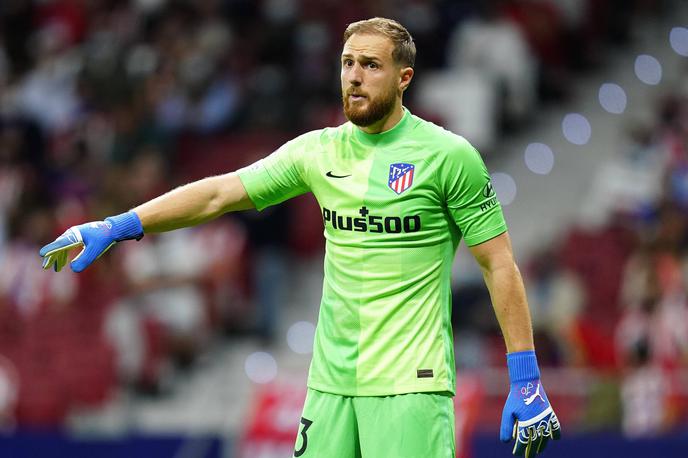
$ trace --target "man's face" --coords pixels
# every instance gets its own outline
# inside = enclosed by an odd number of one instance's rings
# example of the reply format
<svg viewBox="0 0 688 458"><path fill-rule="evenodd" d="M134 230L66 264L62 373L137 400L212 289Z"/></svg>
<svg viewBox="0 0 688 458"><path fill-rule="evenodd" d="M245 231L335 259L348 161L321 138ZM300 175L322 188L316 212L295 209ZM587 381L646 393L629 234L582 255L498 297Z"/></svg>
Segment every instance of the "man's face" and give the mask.
<svg viewBox="0 0 688 458"><path fill-rule="evenodd" d="M393 110L397 97L401 97L400 77L401 69L399 65L395 63L392 57L393 43L390 39L382 35L370 34L353 34L344 45L341 60L341 78L343 107L345 115L353 124L363 127L369 126L383 119Z"/></svg>

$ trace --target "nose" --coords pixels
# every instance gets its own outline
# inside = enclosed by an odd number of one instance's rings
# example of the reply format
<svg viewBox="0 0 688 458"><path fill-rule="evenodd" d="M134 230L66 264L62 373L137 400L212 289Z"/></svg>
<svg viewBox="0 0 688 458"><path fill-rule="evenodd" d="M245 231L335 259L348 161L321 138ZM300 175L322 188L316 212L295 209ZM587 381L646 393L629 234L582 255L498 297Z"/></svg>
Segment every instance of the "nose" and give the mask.
<svg viewBox="0 0 688 458"><path fill-rule="evenodd" d="M353 86L360 86L362 83L362 74L363 76L362 67L358 63L354 63L353 66L349 67L346 71L347 72L346 77L348 82Z"/></svg>

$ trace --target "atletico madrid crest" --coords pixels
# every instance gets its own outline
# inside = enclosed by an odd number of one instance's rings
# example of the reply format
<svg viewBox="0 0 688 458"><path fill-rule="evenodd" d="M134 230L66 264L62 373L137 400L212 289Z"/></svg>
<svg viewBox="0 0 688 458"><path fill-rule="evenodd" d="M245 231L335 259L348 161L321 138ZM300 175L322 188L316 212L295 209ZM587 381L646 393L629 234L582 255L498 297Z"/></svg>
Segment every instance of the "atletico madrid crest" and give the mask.
<svg viewBox="0 0 688 458"><path fill-rule="evenodd" d="M395 193L400 194L412 186L415 167L413 164L403 163L395 163L390 165L388 184L389 186Z"/></svg>

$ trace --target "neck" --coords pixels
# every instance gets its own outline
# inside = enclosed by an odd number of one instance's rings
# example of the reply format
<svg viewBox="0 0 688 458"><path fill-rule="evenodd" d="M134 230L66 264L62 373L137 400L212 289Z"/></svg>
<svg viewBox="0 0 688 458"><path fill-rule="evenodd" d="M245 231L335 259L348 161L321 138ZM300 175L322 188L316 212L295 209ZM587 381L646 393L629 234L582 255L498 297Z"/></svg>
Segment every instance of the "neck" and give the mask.
<svg viewBox="0 0 688 458"><path fill-rule="evenodd" d="M400 121L404 114L401 99L398 97L394 107L389 114L377 122L368 126L358 126L362 131L369 134L376 134L384 132L392 128Z"/></svg>

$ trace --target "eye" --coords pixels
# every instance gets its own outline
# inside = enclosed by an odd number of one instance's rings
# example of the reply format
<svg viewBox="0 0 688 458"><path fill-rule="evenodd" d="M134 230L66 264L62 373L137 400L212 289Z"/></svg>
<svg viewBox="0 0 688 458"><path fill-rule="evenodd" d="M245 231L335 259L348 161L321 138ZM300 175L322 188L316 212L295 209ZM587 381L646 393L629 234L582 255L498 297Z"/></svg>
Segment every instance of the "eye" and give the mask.
<svg viewBox="0 0 688 458"><path fill-rule="evenodd" d="M353 60L349 59L344 59L343 62L343 66L347 67L351 67L353 64Z"/></svg>
<svg viewBox="0 0 688 458"><path fill-rule="evenodd" d="M371 62L367 64L368 68L373 69L375 69L379 68L378 64L374 62Z"/></svg>

